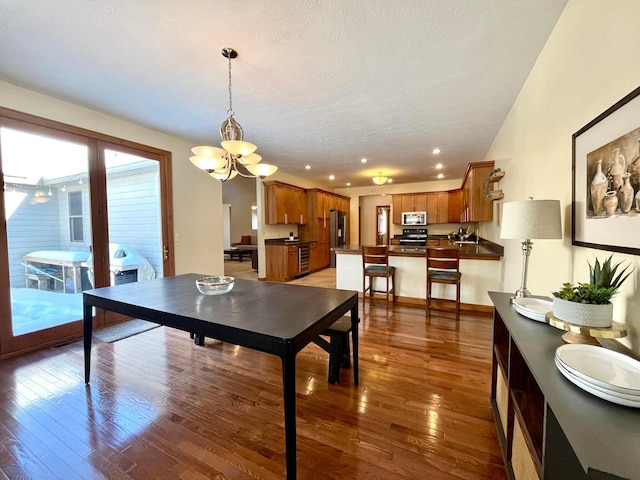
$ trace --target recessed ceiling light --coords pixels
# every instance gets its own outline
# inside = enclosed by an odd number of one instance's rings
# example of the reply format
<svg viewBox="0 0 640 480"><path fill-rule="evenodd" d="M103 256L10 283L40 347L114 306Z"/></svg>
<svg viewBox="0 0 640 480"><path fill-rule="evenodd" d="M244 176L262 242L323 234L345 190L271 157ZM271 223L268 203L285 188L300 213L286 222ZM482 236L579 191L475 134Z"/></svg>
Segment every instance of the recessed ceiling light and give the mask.
<svg viewBox="0 0 640 480"><path fill-rule="evenodd" d="M435 168L438 169L442 169L443 167L444 166L440 163L436 164Z"/></svg>
<svg viewBox="0 0 640 480"><path fill-rule="evenodd" d="M330 180L334 180L335 178L335 176L334 175L330 175L329 178Z"/></svg>
<svg viewBox="0 0 640 480"><path fill-rule="evenodd" d="M366 163L367 161L367 159L366 158L362 158L361 161L361 163Z"/></svg>
<svg viewBox="0 0 640 480"><path fill-rule="evenodd" d="M438 174L437 178L440 179L444 178L444 176L441 172L440 174Z"/></svg>
<svg viewBox="0 0 640 480"><path fill-rule="evenodd" d="M311 166L310 165L306 165L305 168L307 170L311 169Z"/></svg>
<svg viewBox="0 0 640 480"><path fill-rule="evenodd" d="M347 181L346 186L351 186L351 184L352 183L348 182Z"/></svg>
<svg viewBox="0 0 640 480"><path fill-rule="evenodd" d="M390 177L387 181L387 183L392 183L393 181Z"/></svg>
<svg viewBox="0 0 640 480"><path fill-rule="evenodd" d="M432 153L435 155L439 154L441 152L439 148L435 148Z"/></svg>

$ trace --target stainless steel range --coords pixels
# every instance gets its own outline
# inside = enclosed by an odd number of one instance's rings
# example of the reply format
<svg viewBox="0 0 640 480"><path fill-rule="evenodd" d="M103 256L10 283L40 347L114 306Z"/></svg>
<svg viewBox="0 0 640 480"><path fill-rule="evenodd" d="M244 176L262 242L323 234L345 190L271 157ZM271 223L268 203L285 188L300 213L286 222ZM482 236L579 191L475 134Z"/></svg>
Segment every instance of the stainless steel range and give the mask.
<svg viewBox="0 0 640 480"><path fill-rule="evenodd" d="M416 229L414 228L412 229L403 229L403 233L400 241L400 245L422 246L426 246L427 234L427 228L420 228Z"/></svg>

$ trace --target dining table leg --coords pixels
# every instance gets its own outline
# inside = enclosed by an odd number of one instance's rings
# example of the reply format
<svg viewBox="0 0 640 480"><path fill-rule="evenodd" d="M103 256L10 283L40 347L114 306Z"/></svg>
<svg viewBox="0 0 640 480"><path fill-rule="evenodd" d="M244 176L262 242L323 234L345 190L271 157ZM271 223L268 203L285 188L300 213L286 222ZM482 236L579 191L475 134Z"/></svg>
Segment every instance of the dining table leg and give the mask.
<svg viewBox="0 0 640 480"><path fill-rule="evenodd" d="M93 309L90 304L84 303L83 306L83 329L84 351L84 362L85 384L89 383L90 376L91 356L92 334Z"/></svg>
<svg viewBox="0 0 640 480"><path fill-rule="evenodd" d="M359 335L358 337L359 328L358 303L356 302L355 306L351 310L352 335L353 351L353 363L354 385L358 385L358 371L359 367L358 356L358 350L359 342L358 344Z"/></svg>
<svg viewBox="0 0 640 480"><path fill-rule="evenodd" d="M287 480L295 480L297 477L297 457L296 434L296 403L295 380L295 354L290 345L283 357L282 355L283 383L284 407L285 433L286 473Z"/></svg>

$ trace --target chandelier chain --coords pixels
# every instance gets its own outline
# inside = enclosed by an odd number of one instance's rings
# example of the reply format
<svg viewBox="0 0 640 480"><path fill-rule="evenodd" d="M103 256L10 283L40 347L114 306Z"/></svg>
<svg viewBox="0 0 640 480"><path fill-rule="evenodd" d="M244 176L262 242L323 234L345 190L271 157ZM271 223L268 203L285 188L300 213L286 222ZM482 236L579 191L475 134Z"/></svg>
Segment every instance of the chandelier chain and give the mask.
<svg viewBox="0 0 640 480"><path fill-rule="evenodd" d="M227 112L227 114L231 117L233 117L234 111L233 112L232 101L232 87L231 66L231 55L229 55L228 60L228 81L229 103L229 108Z"/></svg>

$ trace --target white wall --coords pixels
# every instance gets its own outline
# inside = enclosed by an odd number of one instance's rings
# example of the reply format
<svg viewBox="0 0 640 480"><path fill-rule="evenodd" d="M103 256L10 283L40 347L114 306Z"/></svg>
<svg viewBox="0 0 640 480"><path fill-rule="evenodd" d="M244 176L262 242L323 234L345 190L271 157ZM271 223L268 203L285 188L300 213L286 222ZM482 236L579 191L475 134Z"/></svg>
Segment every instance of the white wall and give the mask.
<svg viewBox="0 0 640 480"><path fill-rule="evenodd" d="M553 31L486 157L507 173L499 184L505 195L504 202L527 199L528 195L538 199L560 199L563 209L564 240L535 240L529 267L528 286L532 293L549 295L564 282L588 281L588 260L593 261L596 255L601 259L608 257L610 252L571 246L572 154L572 134L637 87L640 82L640 64L637 60L640 49L640 2L636 0L570 0ZM628 323L629 336L621 342L640 353L640 302L638 288L640 281L640 257L615 253L614 260L631 262L636 270L614 302L614 320ZM484 226L486 237L505 246L505 273L504 284L507 291L516 291L520 282L522 256L519 240L499 240L501 205L496 201L494 223Z"/></svg>
<svg viewBox="0 0 640 480"><path fill-rule="evenodd" d="M0 106L39 116L147 145L172 152L173 158L173 212L175 233L181 240L175 243L175 265L177 274L189 272L216 274L222 274L224 270L222 247L221 214L222 197L220 183L197 169L189 161L191 143L179 138L174 137L81 107L4 82L0 82Z"/></svg>

